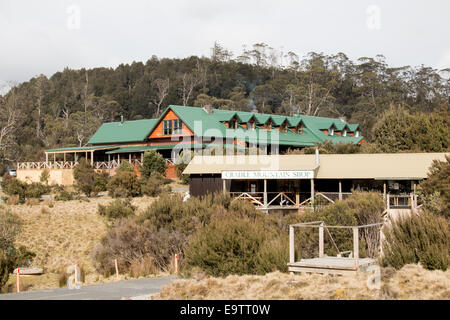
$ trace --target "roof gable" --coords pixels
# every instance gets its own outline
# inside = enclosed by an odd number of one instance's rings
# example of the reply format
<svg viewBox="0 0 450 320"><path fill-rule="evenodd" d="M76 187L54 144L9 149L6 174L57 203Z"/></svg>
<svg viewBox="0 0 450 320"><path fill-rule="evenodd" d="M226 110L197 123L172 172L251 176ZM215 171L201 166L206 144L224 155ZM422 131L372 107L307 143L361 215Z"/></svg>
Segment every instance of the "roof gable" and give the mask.
<svg viewBox="0 0 450 320"><path fill-rule="evenodd" d="M146 119L142 120L138 120L119 122L113 122L103 123L100 127L90 139L87 144L99 144L112 143L135 142L140 142L146 140L147 137L157 121L157 119Z"/></svg>

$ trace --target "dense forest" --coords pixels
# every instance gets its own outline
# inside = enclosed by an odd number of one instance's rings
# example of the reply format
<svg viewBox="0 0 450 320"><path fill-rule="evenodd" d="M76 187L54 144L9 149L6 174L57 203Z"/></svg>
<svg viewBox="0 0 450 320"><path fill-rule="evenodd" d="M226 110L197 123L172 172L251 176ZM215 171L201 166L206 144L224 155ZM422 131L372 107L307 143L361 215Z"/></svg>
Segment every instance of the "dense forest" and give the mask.
<svg viewBox="0 0 450 320"><path fill-rule="evenodd" d="M243 110L256 109L260 112L291 115L295 112L308 115L341 117L350 122L360 124L367 141L382 143L385 135L404 136L413 135L406 146L404 142L388 140L390 144L380 147L380 151L418 150L427 151L441 151L448 150L450 90L450 69L438 70L423 65L417 66L389 67L383 56L365 57L352 61L344 54L329 55L311 52L302 59L292 51L284 54L263 43L255 44L236 55L215 42L210 58L193 56L183 59L160 58L153 56L146 62L136 62L120 65L116 68L102 68L72 70L67 68L49 77L41 75L19 84L11 84L10 90L0 98L0 159L3 169L16 161L35 161L43 159L43 150L48 147L83 146L103 122L119 120L121 115L127 120L155 117L169 104L197 106L211 105L216 108ZM413 138L418 134L426 139L426 144L422 145ZM391 132L398 129L400 133Z"/></svg>

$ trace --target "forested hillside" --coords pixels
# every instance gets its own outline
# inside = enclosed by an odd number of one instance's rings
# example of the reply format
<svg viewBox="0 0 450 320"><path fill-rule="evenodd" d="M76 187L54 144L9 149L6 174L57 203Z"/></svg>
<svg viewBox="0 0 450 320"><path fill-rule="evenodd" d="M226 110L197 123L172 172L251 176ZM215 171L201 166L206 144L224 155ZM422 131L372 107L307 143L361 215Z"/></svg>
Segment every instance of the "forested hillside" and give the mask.
<svg viewBox="0 0 450 320"><path fill-rule="evenodd" d="M66 69L49 77L42 75L23 83L12 86L8 93L0 97L0 155L3 168L13 161L34 161L43 159L43 150L48 147L84 145L102 122L119 120L121 114L127 120L155 117L169 104L200 106L210 104L217 108L248 110L255 108L260 112L284 114L288 115L298 111L303 114L323 116L345 117L347 121L360 124L368 141L378 141L393 128L409 131L404 124L417 127L415 132L435 138L440 142L436 144L432 138L425 147L420 146L416 149L427 151L441 151L448 148L448 108L450 104L450 69L438 70L424 66L389 67L383 56L365 57L352 61L343 53L332 55L311 53L301 60L293 51L284 55L264 44L256 44L236 56L216 43L210 57L191 57L183 59L172 59L152 57L147 61L120 65L116 68L101 68L74 70ZM396 114L396 110L401 110L400 123L376 123L386 111ZM393 151L382 147L380 151ZM438 130L434 134L426 130ZM393 120L385 115L386 120Z"/></svg>

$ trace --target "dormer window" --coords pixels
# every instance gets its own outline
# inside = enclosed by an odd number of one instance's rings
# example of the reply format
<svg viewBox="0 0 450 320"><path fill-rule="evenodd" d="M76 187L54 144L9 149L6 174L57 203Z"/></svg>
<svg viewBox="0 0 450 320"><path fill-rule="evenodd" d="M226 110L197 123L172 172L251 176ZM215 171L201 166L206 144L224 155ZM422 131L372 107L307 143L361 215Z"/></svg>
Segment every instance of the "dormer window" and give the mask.
<svg viewBox="0 0 450 320"><path fill-rule="evenodd" d="M334 136L334 127L331 127L328 134L330 135L328 136Z"/></svg>
<svg viewBox="0 0 450 320"><path fill-rule="evenodd" d="M269 130L269 132L272 128L272 121L269 119L265 124L265 129Z"/></svg>
<svg viewBox="0 0 450 320"><path fill-rule="evenodd" d="M360 136L360 132L361 131L357 130L355 132L355 137L359 137Z"/></svg>
<svg viewBox="0 0 450 320"><path fill-rule="evenodd" d="M229 122L229 126L227 126L231 129L237 129L238 125L238 123L236 117L233 117Z"/></svg>
<svg viewBox="0 0 450 320"><path fill-rule="evenodd" d="M256 121L252 118L248 123L247 121L247 129L250 130L254 130L256 125L255 122Z"/></svg>
<svg viewBox="0 0 450 320"><path fill-rule="evenodd" d="M299 123L296 128L296 132L299 134L301 134L303 131L303 124L301 123Z"/></svg>
<svg viewBox="0 0 450 320"><path fill-rule="evenodd" d="M280 131L283 132L287 132L288 128L288 126L287 121L284 121L280 127Z"/></svg>
<svg viewBox="0 0 450 320"><path fill-rule="evenodd" d="M344 136L347 136L347 129L344 129L342 135L342 136L346 137Z"/></svg>

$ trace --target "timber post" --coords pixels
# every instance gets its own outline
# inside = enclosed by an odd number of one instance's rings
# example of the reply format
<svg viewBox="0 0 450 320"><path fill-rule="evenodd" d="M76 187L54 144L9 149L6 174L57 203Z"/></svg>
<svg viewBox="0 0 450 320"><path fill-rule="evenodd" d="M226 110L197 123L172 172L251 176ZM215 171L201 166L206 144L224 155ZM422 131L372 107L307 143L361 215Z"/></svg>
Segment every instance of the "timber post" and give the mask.
<svg viewBox="0 0 450 320"><path fill-rule="evenodd" d="M319 228L319 258L322 258L324 255L324 222L321 222Z"/></svg>
<svg viewBox="0 0 450 320"><path fill-rule="evenodd" d="M294 241L294 236L295 236L294 232L294 228L293 226L289 226L289 259L290 263L294 263L295 262L295 258Z"/></svg>
<svg viewBox="0 0 450 320"><path fill-rule="evenodd" d="M267 179L264 179L264 196L262 197L264 197L263 201L264 201L263 203L265 208L266 206L266 209L268 204L267 189Z"/></svg>
<svg viewBox="0 0 450 320"><path fill-rule="evenodd" d="M342 194L342 182L343 181L339 180L339 200L342 200L343 199Z"/></svg>
<svg viewBox="0 0 450 320"><path fill-rule="evenodd" d="M355 261L355 264L356 270L359 270L359 234L358 230L359 231L358 227L353 227L353 257Z"/></svg>

